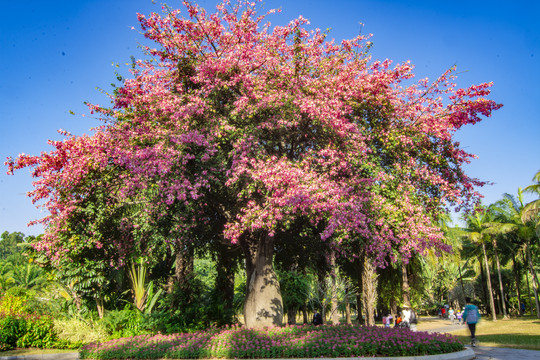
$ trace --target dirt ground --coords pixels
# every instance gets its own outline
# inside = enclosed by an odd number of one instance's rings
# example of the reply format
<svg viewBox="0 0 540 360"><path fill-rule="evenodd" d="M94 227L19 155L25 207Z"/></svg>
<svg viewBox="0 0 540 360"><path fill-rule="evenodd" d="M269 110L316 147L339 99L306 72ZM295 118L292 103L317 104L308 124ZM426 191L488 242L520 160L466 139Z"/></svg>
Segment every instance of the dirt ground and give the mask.
<svg viewBox="0 0 540 360"><path fill-rule="evenodd" d="M466 328L466 325L460 325L456 320L453 325L451 320L445 319L440 319L437 317L420 317L417 327L418 331L442 332L450 332L455 330L464 329Z"/></svg>

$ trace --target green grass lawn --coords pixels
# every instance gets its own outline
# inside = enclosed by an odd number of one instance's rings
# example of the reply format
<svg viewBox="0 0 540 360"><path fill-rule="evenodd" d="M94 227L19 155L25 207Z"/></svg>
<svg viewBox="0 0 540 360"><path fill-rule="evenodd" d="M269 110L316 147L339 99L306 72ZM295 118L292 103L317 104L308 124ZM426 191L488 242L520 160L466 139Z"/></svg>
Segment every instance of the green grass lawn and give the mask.
<svg viewBox="0 0 540 360"><path fill-rule="evenodd" d="M540 319L530 317L524 318L492 321L483 318L477 326L476 337L481 346L503 347L536 350L540 350ZM470 336L467 328L460 330L450 332L458 337L466 344L470 342Z"/></svg>

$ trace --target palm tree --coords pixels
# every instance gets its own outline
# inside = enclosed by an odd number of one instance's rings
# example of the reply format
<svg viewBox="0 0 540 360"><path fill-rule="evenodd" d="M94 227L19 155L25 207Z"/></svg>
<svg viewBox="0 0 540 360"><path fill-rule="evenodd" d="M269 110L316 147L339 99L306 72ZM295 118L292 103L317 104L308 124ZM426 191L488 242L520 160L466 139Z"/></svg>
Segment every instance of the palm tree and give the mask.
<svg viewBox="0 0 540 360"><path fill-rule="evenodd" d="M473 242L481 245L485 268L487 275L487 282L491 313L493 321L497 321L496 315L490 274L486 246L486 242L490 241L490 236L485 225L492 220L492 214L486 209L478 206L476 210L473 214L466 215L465 219L467 226L465 229L466 237Z"/></svg>
<svg viewBox="0 0 540 360"><path fill-rule="evenodd" d="M535 298L537 315L540 319L540 305L538 301L538 280L532 262L531 249L532 241L536 236L534 229L536 225L531 217L531 208L530 203L524 206L523 193L522 188L518 188L518 196L516 198L509 194L504 194L503 199L496 203L494 208L499 215L499 223L492 223L490 231L500 237L505 237L508 241L509 248L513 255L514 267L515 272L517 267L515 259L518 252L522 252L526 255L530 273L533 278L533 289L535 293Z"/></svg>
<svg viewBox="0 0 540 360"><path fill-rule="evenodd" d="M540 238L540 170L535 175L532 180L535 183L524 188L524 192L532 193L538 195L539 199L533 201L525 205L523 210L522 219L523 223L531 224L535 229L536 234L528 238L526 244L526 248L529 270L533 279L533 288L535 292L535 299L537 311L537 318L540 318L540 305L538 297L538 291L540 284L535 270L534 269L532 249L532 240ZM537 246L538 242L536 242Z"/></svg>
<svg viewBox="0 0 540 360"><path fill-rule="evenodd" d="M538 195L539 199L533 201L525 205L523 213L523 222L532 221L535 225L536 233L540 238L540 171L535 174L533 180L534 184L527 186L524 190L524 192L530 193Z"/></svg>
<svg viewBox="0 0 540 360"><path fill-rule="evenodd" d="M44 270L38 266L30 263L29 264L14 266L12 273L12 277L15 284L26 289L33 289L38 290L43 287L47 280Z"/></svg>

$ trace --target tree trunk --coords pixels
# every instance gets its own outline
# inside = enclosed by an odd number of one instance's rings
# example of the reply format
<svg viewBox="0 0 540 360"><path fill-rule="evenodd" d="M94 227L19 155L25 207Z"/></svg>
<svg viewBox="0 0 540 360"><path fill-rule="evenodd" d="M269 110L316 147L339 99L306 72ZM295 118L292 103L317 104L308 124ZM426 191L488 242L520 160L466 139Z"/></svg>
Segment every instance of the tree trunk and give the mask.
<svg viewBox="0 0 540 360"><path fill-rule="evenodd" d="M362 325L364 324L363 313L363 295L362 297L363 292L362 271L362 265L361 263L358 259L356 263L358 265L357 268L357 285L358 283L356 296L357 310L357 320L358 324Z"/></svg>
<svg viewBox="0 0 540 360"><path fill-rule="evenodd" d="M217 275L215 281L216 296L223 302L223 320L228 324L232 323L234 314L233 304L234 300L235 271L236 267L235 258L235 250L228 245L223 245L219 247L217 255Z"/></svg>
<svg viewBox="0 0 540 360"><path fill-rule="evenodd" d="M377 284L378 276L376 272L376 268L370 258L369 258L365 253L362 258L362 275L363 295L364 305L366 316L366 326L375 326L375 307L377 296Z"/></svg>
<svg viewBox="0 0 540 360"><path fill-rule="evenodd" d="M402 286L403 302L403 306L407 306L407 307L411 308L410 297L410 289L408 280L407 265L402 259L401 265L402 275Z"/></svg>
<svg viewBox="0 0 540 360"><path fill-rule="evenodd" d="M194 266L194 261L193 246L187 246L182 240L178 240L177 245L175 263L175 279L178 284L183 284L191 278L193 274Z"/></svg>
<svg viewBox="0 0 540 360"><path fill-rule="evenodd" d="M295 325L296 323L296 319L297 309L292 307L290 307L287 311L287 323L290 325Z"/></svg>
<svg viewBox="0 0 540 360"><path fill-rule="evenodd" d="M322 320L322 324L326 324L326 319L327 311L326 311L328 287L327 284L326 279L327 273L326 275L326 270L323 270L319 269L318 276L318 288L317 286L318 296L321 301L320 304L321 307L320 312Z"/></svg>
<svg viewBox="0 0 540 360"><path fill-rule="evenodd" d="M460 284L462 292L463 299L466 296L465 291L462 275L461 266L462 265L458 264L458 268L460 279ZM460 309L461 307L461 301L460 303Z"/></svg>
<svg viewBox="0 0 540 360"><path fill-rule="evenodd" d="M538 288L539 286L538 279L535 272L532 260L531 252L529 244L527 244L527 253L529 268L532 278L533 289L535 298L536 308L537 318L540 318L540 305L538 295ZM532 303L531 306L532 308Z"/></svg>
<svg viewBox="0 0 540 360"><path fill-rule="evenodd" d="M349 299L349 288L346 288L345 293L345 320L346 324L352 324L351 313L351 311Z"/></svg>
<svg viewBox="0 0 540 360"><path fill-rule="evenodd" d="M362 291L360 287L359 289L359 293L356 294L357 312L357 321L359 325L363 325L364 324L363 317L363 308L362 304L363 302L361 292Z"/></svg>
<svg viewBox="0 0 540 360"><path fill-rule="evenodd" d="M306 305L303 305L301 308L302 313L303 317L303 322L304 324L308 324L309 322L308 316L307 309Z"/></svg>
<svg viewBox="0 0 540 360"><path fill-rule="evenodd" d="M329 272L330 280L330 322L335 325L339 324L338 299L337 277L336 273L335 256L335 252L331 249L330 258L330 274Z"/></svg>
<svg viewBox="0 0 540 360"><path fill-rule="evenodd" d="M501 299L501 306L503 314L504 319L508 318L506 306L504 293L504 289L500 268L500 263L498 255L497 246L497 242L495 238L493 241L494 248L494 252L497 268L499 284L500 295Z"/></svg>
<svg viewBox="0 0 540 360"><path fill-rule="evenodd" d="M489 267L487 255L486 251L485 242L482 241L482 247L486 271L487 282L489 295L491 312L493 321L497 320L493 295L491 280Z"/></svg>
<svg viewBox="0 0 540 360"><path fill-rule="evenodd" d="M95 297L97 311L100 319L103 319L104 315L104 308L103 299L101 295L99 295Z"/></svg>
<svg viewBox="0 0 540 360"><path fill-rule="evenodd" d="M391 312L394 323L397 318L398 310L396 301L393 297L391 300Z"/></svg>
<svg viewBox="0 0 540 360"><path fill-rule="evenodd" d="M530 314L533 315L532 297L531 294L529 278L529 274L526 270L525 275L526 273L527 289L529 300L529 304ZM526 259L525 253L522 253L524 263L527 263L528 265L528 261Z"/></svg>
<svg viewBox="0 0 540 360"><path fill-rule="evenodd" d="M274 251L273 242L273 238L264 233L259 239L256 252L250 261L246 261L246 269L248 270L247 283L247 292L244 310L244 319L246 327L258 329L266 327L279 326L283 325L283 304L278 279L273 267L273 257Z"/></svg>
<svg viewBox="0 0 540 360"><path fill-rule="evenodd" d="M487 285L487 281L483 262L483 258L481 259L479 259L480 269L481 280L483 293L483 298L484 296L483 303L488 305L489 301Z"/></svg>
<svg viewBox="0 0 540 360"><path fill-rule="evenodd" d="M521 313L521 302L520 281L520 277L518 265L516 261L515 253L513 253L512 256L513 268L515 284L516 284L517 297L518 301L518 315L525 315Z"/></svg>

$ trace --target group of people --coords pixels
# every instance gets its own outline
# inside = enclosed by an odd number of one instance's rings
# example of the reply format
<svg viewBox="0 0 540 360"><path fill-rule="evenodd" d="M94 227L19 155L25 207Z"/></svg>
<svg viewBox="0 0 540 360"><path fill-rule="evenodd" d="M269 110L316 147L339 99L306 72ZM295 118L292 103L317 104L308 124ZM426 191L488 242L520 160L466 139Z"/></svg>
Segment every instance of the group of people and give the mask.
<svg viewBox="0 0 540 360"><path fill-rule="evenodd" d="M459 324L466 323L470 331L471 339L471 343L474 348L476 345L476 339L475 335L476 331L476 325L480 319L480 314L477 306L473 305L470 298L466 296L466 306L464 307L463 312L459 311L456 314L453 309L449 308L447 312L445 307L439 310L439 317L447 313L447 317L452 320L452 325L457 318ZM392 314L388 313L381 319L385 327L392 327L390 326L408 328L412 331L416 331L418 322L418 320L416 312L406 305L399 316L394 320ZM314 314L313 323L315 325L322 325L322 316L318 312Z"/></svg>
<svg viewBox="0 0 540 360"><path fill-rule="evenodd" d="M392 314L388 313L387 315L382 318L383 323L385 327L391 327L393 323L394 327L402 327L409 328L413 331L416 331L418 320L416 312L407 306L405 306L402 311L400 315L394 320Z"/></svg>
<svg viewBox="0 0 540 360"><path fill-rule="evenodd" d="M457 320L458 324L462 324L463 317L463 313L458 309L456 313L453 308L449 308L448 313L448 319L450 319L453 325L454 324L455 324Z"/></svg>

